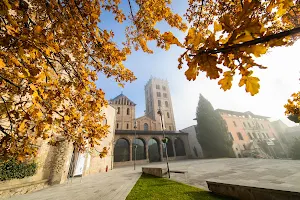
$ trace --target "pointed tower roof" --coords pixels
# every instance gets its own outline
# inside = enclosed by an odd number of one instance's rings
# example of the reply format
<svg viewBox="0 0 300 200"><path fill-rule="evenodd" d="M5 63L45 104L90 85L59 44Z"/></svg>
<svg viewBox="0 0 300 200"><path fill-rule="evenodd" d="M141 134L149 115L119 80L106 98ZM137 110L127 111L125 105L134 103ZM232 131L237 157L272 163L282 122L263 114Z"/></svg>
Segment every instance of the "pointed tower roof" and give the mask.
<svg viewBox="0 0 300 200"><path fill-rule="evenodd" d="M110 100L110 104L114 104L125 105L130 105L134 106L137 105L126 96L123 93L123 91L121 94Z"/></svg>

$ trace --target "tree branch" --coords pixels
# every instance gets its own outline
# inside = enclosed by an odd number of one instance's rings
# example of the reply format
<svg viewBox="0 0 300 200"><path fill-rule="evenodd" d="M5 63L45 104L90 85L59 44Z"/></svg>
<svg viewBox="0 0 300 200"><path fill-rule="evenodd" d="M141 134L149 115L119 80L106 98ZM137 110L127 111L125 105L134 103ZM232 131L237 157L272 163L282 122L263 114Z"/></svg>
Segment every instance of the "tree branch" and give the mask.
<svg viewBox="0 0 300 200"><path fill-rule="evenodd" d="M1 98L4 103L7 114L10 122L10 126L11 130L10 129L11 133L13 128L12 125L12 119L9 113L6 103L5 99L1 96Z"/></svg>
<svg viewBox="0 0 300 200"><path fill-rule="evenodd" d="M237 49L241 47L249 46L267 42L274 39L279 39L287 36L292 35L299 33L300 33L300 27L298 27L293 29L285 31L276 34L260 37L262 38L257 38L253 40L248 41L243 43L238 44L234 44L234 45L221 48L217 49L213 49L197 50L199 51L195 54L191 54L188 56L195 56L205 54L211 54L224 53Z"/></svg>
<svg viewBox="0 0 300 200"><path fill-rule="evenodd" d="M132 18L133 22L135 22L135 21L132 9L131 2L132 1L128 0L128 4L129 4L130 11Z"/></svg>
<svg viewBox="0 0 300 200"><path fill-rule="evenodd" d="M15 84L11 81L10 80L5 78L0 75L0 79L1 78L12 85L20 89L20 86L19 86Z"/></svg>

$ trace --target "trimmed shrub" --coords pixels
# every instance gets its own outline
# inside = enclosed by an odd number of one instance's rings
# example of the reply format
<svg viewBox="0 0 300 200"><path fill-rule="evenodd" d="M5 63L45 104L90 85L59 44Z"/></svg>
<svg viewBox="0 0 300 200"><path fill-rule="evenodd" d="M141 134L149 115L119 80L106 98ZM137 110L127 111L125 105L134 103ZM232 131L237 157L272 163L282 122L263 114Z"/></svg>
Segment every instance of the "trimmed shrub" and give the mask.
<svg viewBox="0 0 300 200"><path fill-rule="evenodd" d="M32 176L36 173L37 168L37 164L35 162L29 163L22 163L14 159L7 161L0 161L0 181L2 181L14 179L21 179L25 177Z"/></svg>

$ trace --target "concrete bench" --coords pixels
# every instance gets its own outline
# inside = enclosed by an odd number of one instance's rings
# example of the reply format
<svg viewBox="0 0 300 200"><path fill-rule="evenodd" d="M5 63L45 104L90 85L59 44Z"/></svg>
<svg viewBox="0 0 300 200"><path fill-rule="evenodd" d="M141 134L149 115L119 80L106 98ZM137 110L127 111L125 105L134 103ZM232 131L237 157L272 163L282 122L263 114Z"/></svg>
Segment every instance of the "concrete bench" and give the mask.
<svg viewBox="0 0 300 200"><path fill-rule="evenodd" d="M300 199L300 191L292 190L294 189L282 188L276 188L275 186L271 186L275 188L272 188L266 184L265 187L262 185L256 184L256 186L238 183L239 184L229 183L228 182L221 180L223 181L217 180L208 180L207 183L209 190L219 195L236 198L236 199L251 200L293 200Z"/></svg>
<svg viewBox="0 0 300 200"><path fill-rule="evenodd" d="M159 177L165 177L163 176L167 175L167 168L162 168L146 167L142 167L142 171L143 173L148 174Z"/></svg>
<svg viewBox="0 0 300 200"><path fill-rule="evenodd" d="M167 168L162 168L146 167L142 167L142 172L146 174L148 174L159 177L163 177L167 176L168 172L167 173ZM180 174L184 174L185 175L185 179L187 182L187 171L175 170L170 170L170 173Z"/></svg>

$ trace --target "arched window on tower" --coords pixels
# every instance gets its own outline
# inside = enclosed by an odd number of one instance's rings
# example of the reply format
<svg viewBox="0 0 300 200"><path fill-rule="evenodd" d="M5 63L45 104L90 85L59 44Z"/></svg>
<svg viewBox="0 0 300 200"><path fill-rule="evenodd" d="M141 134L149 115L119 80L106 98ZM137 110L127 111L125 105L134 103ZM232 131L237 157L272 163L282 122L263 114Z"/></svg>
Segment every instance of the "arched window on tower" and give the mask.
<svg viewBox="0 0 300 200"><path fill-rule="evenodd" d="M167 117L170 118L169 112L167 112Z"/></svg>
<svg viewBox="0 0 300 200"><path fill-rule="evenodd" d="M127 115L130 115L130 110L131 109L127 108Z"/></svg>
<svg viewBox="0 0 300 200"><path fill-rule="evenodd" d="M120 114L120 107L118 107L117 110L117 114Z"/></svg>
<svg viewBox="0 0 300 200"><path fill-rule="evenodd" d="M168 103L169 102L165 101L165 106L168 107Z"/></svg>
<svg viewBox="0 0 300 200"><path fill-rule="evenodd" d="M127 122L127 129L129 129L129 124Z"/></svg>
<svg viewBox="0 0 300 200"><path fill-rule="evenodd" d="M161 101L159 99L158 101L158 105L160 108L161 104Z"/></svg>

